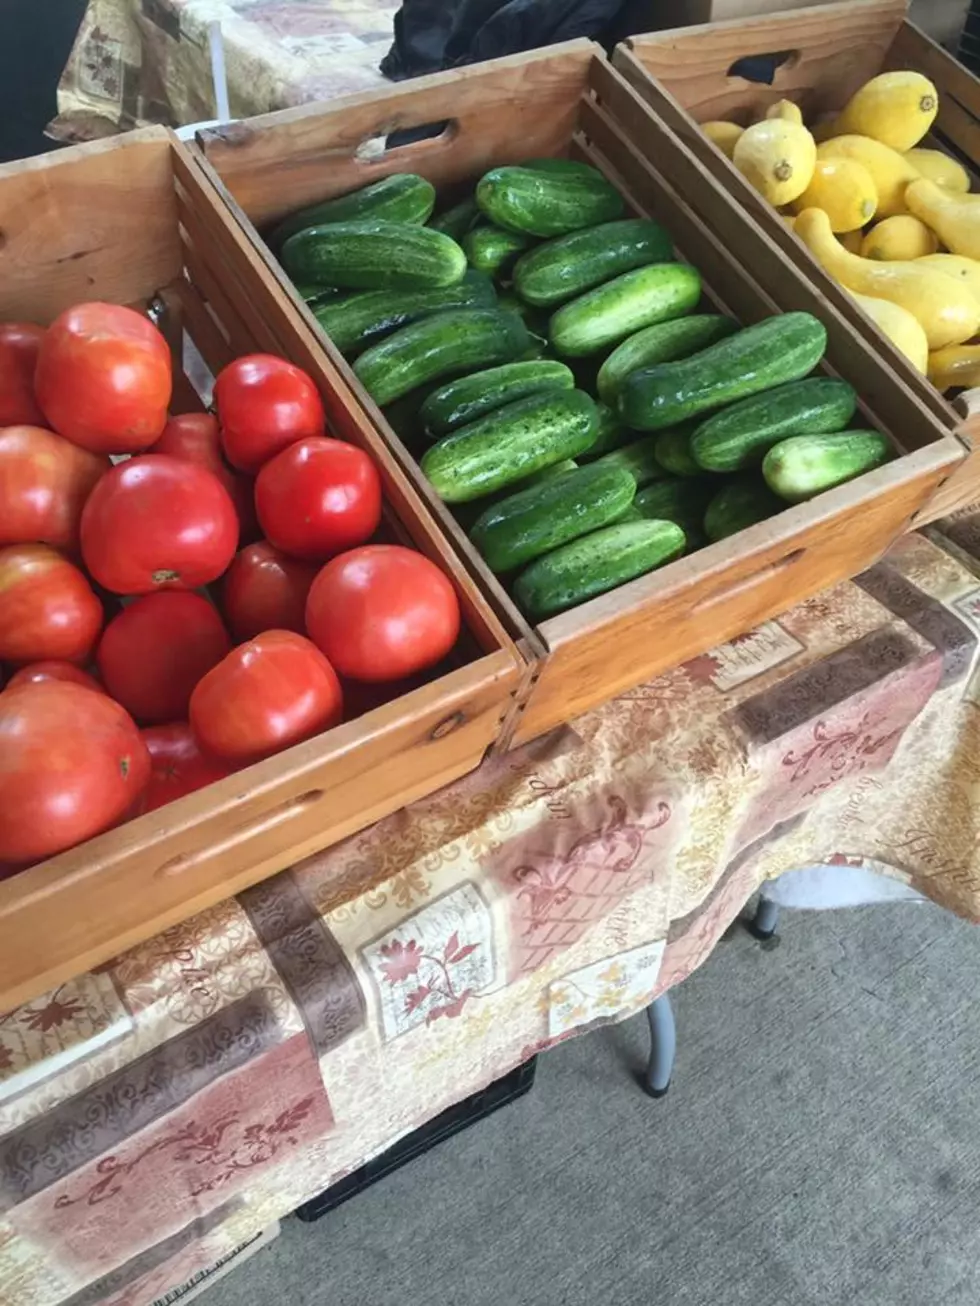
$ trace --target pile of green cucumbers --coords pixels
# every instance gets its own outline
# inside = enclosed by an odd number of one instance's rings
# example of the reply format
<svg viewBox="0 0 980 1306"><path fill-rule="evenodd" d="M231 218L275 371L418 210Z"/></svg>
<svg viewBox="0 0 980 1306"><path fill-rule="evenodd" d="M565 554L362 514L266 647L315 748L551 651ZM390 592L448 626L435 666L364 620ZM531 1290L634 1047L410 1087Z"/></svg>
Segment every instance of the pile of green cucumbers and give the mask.
<svg viewBox="0 0 980 1306"><path fill-rule="evenodd" d="M874 468L892 456L889 441L877 431L852 428L858 396L844 380L812 375L827 347L825 327L809 313L790 312L745 327L715 312L699 312L702 279L696 269L676 259L670 235L655 221L626 217L620 193L590 165L567 160L537 160L487 171L471 195L434 217L436 192L425 178L403 173L289 216L268 237L269 243L323 328L420 462L421 469L526 615L536 620L554 615Z"/></svg>

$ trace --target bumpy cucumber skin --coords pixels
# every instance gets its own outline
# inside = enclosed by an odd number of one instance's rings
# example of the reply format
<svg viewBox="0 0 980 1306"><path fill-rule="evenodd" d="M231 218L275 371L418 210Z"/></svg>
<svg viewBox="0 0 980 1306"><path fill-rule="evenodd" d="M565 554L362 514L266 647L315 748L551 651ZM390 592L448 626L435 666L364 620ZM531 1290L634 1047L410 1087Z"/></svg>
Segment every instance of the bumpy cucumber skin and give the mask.
<svg viewBox="0 0 980 1306"><path fill-rule="evenodd" d="M661 263L646 266L623 274L572 300L557 310L549 321L549 337L556 351L561 355L579 357L595 353L622 340L644 327L683 315L695 307L701 295L701 277L692 266L681 263Z"/></svg>
<svg viewBox="0 0 980 1306"><path fill-rule="evenodd" d="M463 239L461 243L470 266L497 278L504 279L522 253L526 251L533 242L533 238L524 234L510 231L492 224L485 223L472 229Z"/></svg>
<svg viewBox="0 0 980 1306"><path fill-rule="evenodd" d="M545 169L538 167L503 167L492 169L482 177L476 188L477 204L490 221L501 227L541 238L549 238L618 218L622 215L624 204L619 192L597 172L592 174L564 169Z"/></svg>
<svg viewBox="0 0 980 1306"><path fill-rule="evenodd" d="M710 502L705 512L704 529L709 539L716 542L773 516L784 509L785 504L769 490L762 478L757 475L744 475L726 482Z"/></svg>
<svg viewBox="0 0 980 1306"><path fill-rule="evenodd" d="M704 471L693 459L690 449L692 425L688 423L676 428L659 432L656 436L648 437L652 443L656 459L665 472L680 478L701 477Z"/></svg>
<svg viewBox="0 0 980 1306"><path fill-rule="evenodd" d="M347 356L353 356L376 341L405 325L451 308L494 307L496 295L491 281L485 274L469 269L462 280L451 286L425 290L397 291L391 290L358 292L311 306L318 323L339 350Z"/></svg>
<svg viewBox="0 0 980 1306"><path fill-rule="evenodd" d="M635 481L623 468L591 465L517 492L487 509L472 527L471 540L495 574L509 572L570 541L619 519L631 503L636 491Z"/></svg>
<svg viewBox="0 0 980 1306"><path fill-rule="evenodd" d="M684 358L730 336L740 328L733 319L718 314L696 314L649 326L628 337L604 360L597 377L598 395L606 404L614 404L623 383L628 375L643 368Z"/></svg>
<svg viewBox="0 0 980 1306"><path fill-rule="evenodd" d="M673 426L704 413L784 383L802 379L821 361L826 345L826 330L818 320L808 313L792 312L765 320L680 361L662 364L632 373L623 384L617 400L617 410L626 424L640 430L657 430Z"/></svg>
<svg viewBox="0 0 980 1306"><path fill-rule="evenodd" d="M893 455L893 449L887 438L877 431L850 430L827 434L794 436L782 441L769 450L762 464L763 476L770 489L787 503L799 503L846 482L883 464Z"/></svg>
<svg viewBox="0 0 980 1306"><path fill-rule="evenodd" d="M437 438L473 421L487 413L526 396L562 389L575 389L574 375L567 366L555 360L528 360L483 370L449 382L432 392L422 407L421 416L427 430Z"/></svg>
<svg viewBox="0 0 980 1306"><path fill-rule="evenodd" d="M610 407L603 403L597 401L598 431L596 441L584 457L588 461L593 461L636 440L636 433L623 425Z"/></svg>
<svg viewBox="0 0 980 1306"><path fill-rule="evenodd" d="M328 224L306 229L289 238L281 249L281 262L291 277L315 284L320 283L354 290L438 288L454 284L462 279L467 267L465 252L451 238L429 227L377 220Z"/></svg>
<svg viewBox="0 0 980 1306"><path fill-rule="evenodd" d="M378 405L387 405L412 390L457 374L515 360L530 347L531 340L523 321L515 314L494 309L452 309L412 323L364 351L354 363L354 372Z"/></svg>
<svg viewBox="0 0 980 1306"><path fill-rule="evenodd" d="M673 521L626 520L594 531L535 560L518 576L513 593L518 606L533 620L542 620L573 607L653 570L681 554L686 546L683 530Z"/></svg>
<svg viewBox="0 0 980 1306"><path fill-rule="evenodd" d="M688 552L702 544L705 538L703 525L706 509L718 490L718 484L705 477L698 479L669 477L651 484L638 492L633 505L640 516L653 520L667 520L676 522L685 533Z"/></svg>
<svg viewBox="0 0 980 1306"><path fill-rule="evenodd" d="M534 305L551 308L623 273L649 264L670 261L673 256L672 242L666 230L650 219L623 219L558 237L521 255L514 268L513 277L514 287L521 298Z"/></svg>
<svg viewBox="0 0 980 1306"><path fill-rule="evenodd" d="M377 218L401 223L423 224L430 218L435 202L435 189L426 179L414 174L392 174L379 181L349 194L306 207L290 215L277 225L268 236L268 244L275 250L279 250L288 238L307 228L334 222L343 222Z"/></svg>
<svg viewBox="0 0 980 1306"><path fill-rule="evenodd" d="M423 455L420 465L438 495L447 503L465 503L510 486L551 465L576 456L590 446L596 435L595 401L581 390L564 390L526 398L500 408L446 436Z"/></svg>
<svg viewBox="0 0 980 1306"><path fill-rule="evenodd" d="M846 381L828 377L812 377L768 390L725 408L699 424L691 439L691 454L697 464L710 472L727 472L743 470L760 465L769 449L786 437L840 431L847 426L856 411L857 395Z"/></svg>
<svg viewBox="0 0 980 1306"><path fill-rule="evenodd" d="M460 243L465 235L481 216L474 196L470 196L447 210L432 217L427 224L433 229L439 231Z"/></svg>
<svg viewBox="0 0 980 1306"><path fill-rule="evenodd" d="M629 471L637 485L641 489L654 481L661 479L667 475L656 456L655 441L649 437L644 437L604 454L589 465L606 467L615 466Z"/></svg>

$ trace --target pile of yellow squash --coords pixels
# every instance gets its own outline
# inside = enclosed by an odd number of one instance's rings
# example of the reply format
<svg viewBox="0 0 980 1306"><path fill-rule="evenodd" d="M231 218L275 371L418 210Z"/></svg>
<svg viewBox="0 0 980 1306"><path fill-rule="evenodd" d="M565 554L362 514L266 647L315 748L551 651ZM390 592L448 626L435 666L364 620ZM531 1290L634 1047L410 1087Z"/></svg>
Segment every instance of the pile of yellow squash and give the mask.
<svg viewBox="0 0 980 1306"><path fill-rule="evenodd" d="M860 88L837 116L808 128L796 103L783 99L770 106L762 120L746 128L732 122L704 122L701 129L758 191L781 211L784 219L830 275L844 287L880 329L941 390L980 385L980 195L970 195L970 176L960 163L937 150L920 146L938 112L938 92L930 80L914 70L882 73Z"/></svg>

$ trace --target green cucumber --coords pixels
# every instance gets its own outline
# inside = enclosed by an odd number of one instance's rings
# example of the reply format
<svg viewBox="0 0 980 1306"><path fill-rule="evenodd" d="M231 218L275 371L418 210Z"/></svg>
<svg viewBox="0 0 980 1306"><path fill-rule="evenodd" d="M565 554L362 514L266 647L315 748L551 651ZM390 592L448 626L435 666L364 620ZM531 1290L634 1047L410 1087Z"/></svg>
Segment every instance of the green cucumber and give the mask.
<svg viewBox="0 0 980 1306"><path fill-rule="evenodd" d="M433 229L441 232L459 243L481 215L474 196L470 196L459 203L431 218L428 225Z"/></svg>
<svg viewBox="0 0 980 1306"><path fill-rule="evenodd" d="M597 409L599 426L596 441L585 456L586 459L592 461L635 440L636 434L621 423L613 410L603 403L597 402Z"/></svg>
<svg viewBox="0 0 980 1306"><path fill-rule="evenodd" d="M470 538L492 570L498 574L511 571L568 542L618 519L630 504L636 492L635 482L628 472L620 467L591 465L518 491L486 509L471 529Z"/></svg>
<svg viewBox="0 0 980 1306"><path fill-rule="evenodd" d="M705 512L704 530L710 540L718 541L771 517L783 510L785 505L758 476L744 475L727 482L712 499Z"/></svg>
<svg viewBox="0 0 980 1306"><path fill-rule="evenodd" d="M554 390L574 388L574 378L568 366L553 360L530 360L506 364L471 374L440 386L430 394L422 408L421 415L426 427L434 436L439 437L517 399Z"/></svg>
<svg viewBox="0 0 980 1306"><path fill-rule="evenodd" d="M635 371L624 380L617 401L618 412L627 425L640 430L655 430L674 426L685 420L784 383L801 379L819 363L826 346L826 330L818 319L805 312L791 312L762 321L684 359Z"/></svg>
<svg viewBox="0 0 980 1306"><path fill-rule="evenodd" d="M655 442L652 438L646 437L609 452L589 465L606 467L615 466L630 472L639 489L654 481L664 478L667 474L656 457Z"/></svg>
<svg viewBox="0 0 980 1306"><path fill-rule="evenodd" d="M640 576L669 561L683 552L685 545L684 533L676 523L665 521L630 520L607 526L575 540L532 562L518 577L513 592L518 605L532 620L540 620L564 611Z"/></svg>
<svg viewBox="0 0 980 1306"><path fill-rule="evenodd" d="M893 450L890 441L879 432L867 430L848 430L834 433L796 436L782 441L769 450L762 464L763 476L770 489L782 499L791 503L801 502L880 466L892 456Z"/></svg>
<svg viewBox="0 0 980 1306"><path fill-rule="evenodd" d="M505 277L510 271L518 257L533 243L533 238L521 233L509 231L490 223L483 223L470 231L461 242L469 265L494 277Z"/></svg>
<svg viewBox="0 0 980 1306"><path fill-rule="evenodd" d="M282 247L281 260L289 276L310 282L352 289L416 289L449 286L460 281L466 270L466 257L461 247L449 237L431 228L381 220L354 221L311 227L290 237Z"/></svg>
<svg viewBox="0 0 980 1306"><path fill-rule="evenodd" d="M514 268L513 281L518 294L531 304L547 307L555 306L622 273L650 264L670 261L674 255L670 235L655 221L643 219L623 219L578 231L552 240L521 255Z"/></svg>
<svg viewBox="0 0 980 1306"><path fill-rule="evenodd" d="M828 377L812 377L773 388L729 406L700 423L692 436L691 453L697 464L708 471L723 472L742 470L759 465L770 448L788 436L839 432L849 424L856 410L857 398L854 388L845 381Z"/></svg>
<svg viewBox="0 0 980 1306"><path fill-rule="evenodd" d="M684 530L689 550L700 545L704 538L703 522L707 507L717 492L718 484L705 477L698 480L689 478L681 479L671 477L651 484L639 491L633 505L641 516L648 519L674 521Z"/></svg>
<svg viewBox="0 0 980 1306"><path fill-rule="evenodd" d="M449 309L411 323L370 347L356 359L353 370L376 403L385 405L414 389L460 373L514 360L527 350L531 342L526 327L518 315L496 309Z"/></svg>
<svg viewBox="0 0 980 1306"><path fill-rule="evenodd" d="M701 295L701 277L692 266L681 263L661 263L646 266L623 274L565 304L550 319L549 336L557 352L563 355L582 356L595 353L622 340L641 328L683 315L695 307Z"/></svg>
<svg viewBox="0 0 980 1306"><path fill-rule="evenodd" d="M652 440L656 458L661 467L667 472L678 477L701 477L703 470L695 461L691 453L690 444L693 427L690 423L676 428L659 432Z"/></svg>
<svg viewBox="0 0 980 1306"><path fill-rule="evenodd" d="M345 293L334 287L316 286L309 283L299 282L293 284L295 290L311 309L330 300L335 300L345 297Z"/></svg>
<svg viewBox="0 0 980 1306"><path fill-rule="evenodd" d="M595 404L591 397L578 390L564 390L523 398L494 411L443 438L423 455L420 466L440 497L451 504L477 499L513 484L549 466L575 456L588 448L596 436Z"/></svg>
<svg viewBox="0 0 980 1306"><path fill-rule="evenodd" d="M591 165L581 161L564 158L535 158L530 160L523 161L519 166L545 172L563 175L587 177L602 177L601 173Z"/></svg>
<svg viewBox="0 0 980 1306"><path fill-rule="evenodd" d="M479 499L451 505L453 515L463 528L468 533L479 518L490 506L502 501L516 492L557 478L577 469L578 464L572 459L565 459L540 470L492 494L484 496Z"/></svg>
<svg viewBox="0 0 980 1306"><path fill-rule="evenodd" d="M358 292L319 303L312 307L318 323L339 350L346 355L353 355L402 326L450 308L491 307L496 303L496 295L491 280L483 273L468 269L461 281L452 286L428 289L403 291L391 290Z"/></svg>
<svg viewBox="0 0 980 1306"><path fill-rule="evenodd" d="M715 314L698 314L654 324L630 336L614 349L602 364L597 377L598 395L605 402L613 405L627 376L640 369L683 358L729 336L739 329L737 322L730 318Z"/></svg>
<svg viewBox="0 0 980 1306"><path fill-rule="evenodd" d="M623 214L624 202L618 191L598 171L567 167L543 169L538 167L501 167L490 170L480 180L476 189L476 200L482 212L497 226L543 238L549 238L618 218Z"/></svg>
<svg viewBox="0 0 980 1306"><path fill-rule="evenodd" d="M345 222L376 218L402 223L421 224L426 222L434 208L435 190L431 183L416 174L392 174L384 179L353 192L300 209L282 220L268 236L268 244L275 250L279 250L288 238L307 228L335 222Z"/></svg>

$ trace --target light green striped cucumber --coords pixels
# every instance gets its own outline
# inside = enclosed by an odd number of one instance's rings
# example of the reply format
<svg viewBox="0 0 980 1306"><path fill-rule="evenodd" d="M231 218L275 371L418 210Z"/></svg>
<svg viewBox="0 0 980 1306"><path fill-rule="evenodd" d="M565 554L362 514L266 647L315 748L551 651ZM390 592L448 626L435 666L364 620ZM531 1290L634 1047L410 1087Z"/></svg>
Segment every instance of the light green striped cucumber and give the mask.
<svg viewBox="0 0 980 1306"><path fill-rule="evenodd" d="M463 239L461 243L470 266L497 278L505 278L518 258L533 242L533 238L525 234L507 230L493 224L485 223L472 228Z"/></svg>
<svg viewBox="0 0 980 1306"><path fill-rule="evenodd" d="M431 218L428 225L433 229L441 232L459 242L477 221L482 217L474 196L470 196L459 203Z"/></svg>
<svg viewBox="0 0 980 1306"><path fill-rule="evenodd" d="M828 377L812 377L768 390L727 407L700 423L691 438L691 456L704 469L715 472L728 472L759 466L770 447L788 436L826 433L844 430L855 414L857 401L855 390L846 381Z"/></svg>
<svg viewBox="0 0 980 1306"><path fill-rule="evenodd" d="M615 466L630 472L638 488L642 488L654 481L664 478L667 474L656 457L655 442L652 437L645 437L605 454L589 465L606 467Z"/></svg>
<svg viewBox="0 0 980 1306"><path fill-rule="evenodd" d="M705 532L710 540L718 541L771 517L783 510L785 505L767 486L759 476L747 474L726 482L711 501L705 512L704 525Z"/></svg>
<svg viewBox="0 0 980 1306"><path fill-rule="evenodd" d="M492 505L502 501L516 492L556 479L577 468L578 464L572 459L565 459L540 470L492 494L484 496L479 499L451 505L451 511L464 530L468 533L481 515Z"/></svg>
<svg viewBox="0 0 980 1306"><path fill-rule="evenodd" d="M553 307L620 274L649 264L670 261L674 255L670 235L655 221L643 219L624 219L574 232L547 242L521 255L514 268L513 279L516 292L529 303L545 307Z"/></svg>
<svg viewBox="0 0 980 1306"><path fill-rule="evenodd" d="M716 314L696 314L651 325L630 336L614 349L601 365L597 380L599 397L608 404L614 404L625 378L636 370L684 358L736 332L739 328L734 319Z"/></svg>
<svg viewBox="0 0 980 1306"><path fill-rule="evenodd" d="M763 461L763 476L770 489L782 499L791 503L807 500L824 491L846 482L881 465L892 456L892 446L886 437L878 432L867 430L849 430L836 433L790 437L771 448Z"/></svg>
<svg viewBox="0 0 980 1306"><path fill-rule="evenodd" d="M527 397L496 410L446 436L424 453L420 465L438 495L447 503L464 503L514 484L551 465L576 456L592 444L596 431L595 405L591 397L579 390L563 390Z"/></svg>
<svg viewBox="0 0 980 1306"><path fill-rule="evenodd" d="M421 416L427 430L435 437L439 437L519 398L560 389L572 389L575 385L573 374L567 366L557 361L544 359L521 361L483 370L446 383L432 392L422 406Z"/></svg>
<svg viewBox="0 0 980 1306"><path fill-rule="evenodd" d="M495 309L450 309L409 324L365 350L354 363L354 371L375 402L383 406L415 389L457 374L515 360L529 348L531 339L521 318L516 314Z"/></svg>
<svg viewBox="0 0 980 1306"><path fill-rule="evenodd" d="M481 210L495 225L542 238L549 238L618 218L622 215L624 204L619 192L597 171L581 164L576 169L508 166L492 169L481 178L476 189L476 199Z"/></svg>
<svg viewBox="0 0 980 1306"><path fill-rule="evenodd" d="M497 573L508 572L582 535L616 521L628 507L636 492L635 481L623 468L591 465L516 492L486 509L471 529L471 539L492 570Z"/></svg>
<svg viewBox="0 0 980 1306"><path fill-rule="evenodd" d="M609 525L562 546L531 563L518 577L513 592L518 605L532 620L540 620L564 611L651 571L681 554L685 546L684 532L675 522L632 520Z"/></svg>
<svg viewBox="0 0 980 1306"><path fill-rule="evenodd" d="M690 448L690 444L693 427L693 423L686 423L676 428L659 432L656 436L650 437L658 463L667 472L678 477L702 477L703 469L694 461Z"/></svg>
<svg viewBox="0 0 980 1306"><path fill-rule="evenodd" d="M304 281L352 289L417 289L449 286L461 280L467 268L466 256L461 247L449 237L429 227L379 220L325 224L304 230L290 237L282 247L281 262L290 276Z"/></svg>
<svg viewBox="0 0 980 1306"><path fill-rule="evenodd" d="M334 222L344 222L378 218L400 223L421 224L426 222L434 208L435 190L431 183L416 174L392 174L385 178L353 192L303 208L290 215L277 225L268 236L268 244L278 251L288 238L307 228Z"/></svg>
<svg viewBox="0 0 980 1306"><path fill-rule="evenodd" d="M701 295L701 279L696 269L684 263L659 263L627 272L563 305L550 319L549 336L557 352L572 357L593 354L620 341L644 327L683 315L695 307Z"/></svg>

